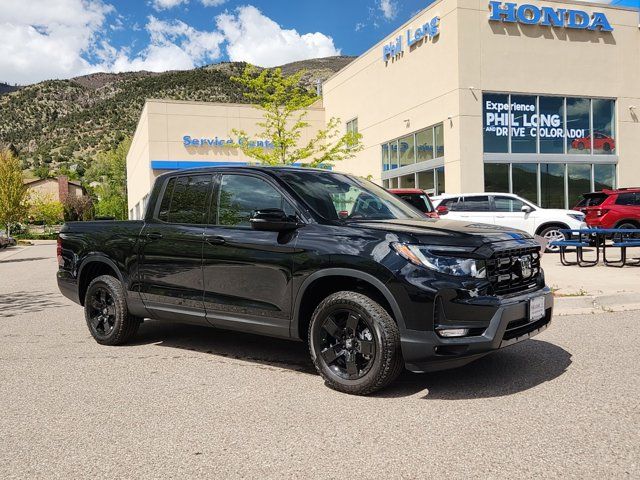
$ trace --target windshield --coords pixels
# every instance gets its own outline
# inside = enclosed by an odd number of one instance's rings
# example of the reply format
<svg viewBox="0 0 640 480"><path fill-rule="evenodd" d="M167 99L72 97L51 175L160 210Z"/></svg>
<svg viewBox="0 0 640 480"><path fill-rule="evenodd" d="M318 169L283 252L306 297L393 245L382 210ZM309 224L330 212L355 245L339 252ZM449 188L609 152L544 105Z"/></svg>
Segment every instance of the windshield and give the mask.
<svg viewBox="0 0 640 480"><path fill-rule="evenodd" d="M425 219L420 213L397 197L371 182L360 178L337 173L320 173L316 171L300 171L283 171L280 176L317 214L328 220L377 220L400 219Z"/></svg>

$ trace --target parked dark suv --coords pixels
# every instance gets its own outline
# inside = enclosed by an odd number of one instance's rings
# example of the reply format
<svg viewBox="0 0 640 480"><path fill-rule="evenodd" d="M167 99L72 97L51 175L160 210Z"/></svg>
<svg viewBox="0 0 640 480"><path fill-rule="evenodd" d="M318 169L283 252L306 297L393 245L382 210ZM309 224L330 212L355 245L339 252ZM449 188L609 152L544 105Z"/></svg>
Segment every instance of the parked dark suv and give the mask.
<svg viewBox="0 0 640 480"><path fill-rule="evenodd" d="M114 345L130 341L143 318L193 323L278 337L308 341L311 358L328 385L340 391L365 395L389 384L405 366L416 373L463 365L492 351L530 337L545 328L551 320L553 300L540 266L540 247L528 234L490 225L428 218L402 200L364 179L327 171L297 168L225 167L172 172L158 177L152 192L144 221L67 223L58 240L58 283L63 294L82 305L91 335L101 344Z"/></svg>

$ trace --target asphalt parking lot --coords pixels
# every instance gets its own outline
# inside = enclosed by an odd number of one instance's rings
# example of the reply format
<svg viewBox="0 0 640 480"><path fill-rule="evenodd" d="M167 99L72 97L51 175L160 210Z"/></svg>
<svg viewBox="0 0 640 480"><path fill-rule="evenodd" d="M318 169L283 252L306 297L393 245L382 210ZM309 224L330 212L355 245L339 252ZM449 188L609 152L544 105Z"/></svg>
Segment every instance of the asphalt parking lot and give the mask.
<svg viewBox="0 0 640 480"><path fill-rule="evenodd" d="M104 347L93 342L84 323L82 309L61 297L55 284L55 245L40 245L1 252L0 262L0 478L359 478L555 478L640 478L640 311L559 317L537 338L503 350L459 370L421 375L406 373L390 388L371 397L353 397L329 390L316 375L302 344L204 328L145 322L134 344L122 347Z"/></svg>

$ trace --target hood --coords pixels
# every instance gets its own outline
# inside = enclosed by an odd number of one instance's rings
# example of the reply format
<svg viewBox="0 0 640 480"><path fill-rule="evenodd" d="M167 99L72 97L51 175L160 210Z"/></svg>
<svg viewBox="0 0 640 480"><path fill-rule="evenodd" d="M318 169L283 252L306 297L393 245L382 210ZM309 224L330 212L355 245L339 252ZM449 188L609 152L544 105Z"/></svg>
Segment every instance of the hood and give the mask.
<svg viewBox="0 0 640 480"><path fill-rule="evenodd" d="M526 232L510 228L493 225L467 221L443 219L444 218L432 219L426 218L422 220L383 220L356 222L349 223L350 227L371 229L407 235L413 238L408 241L415 243L429 245L447 245L480 247L489 243L502 242L514 242L528 245L535 242L532 236Z"/></svg>

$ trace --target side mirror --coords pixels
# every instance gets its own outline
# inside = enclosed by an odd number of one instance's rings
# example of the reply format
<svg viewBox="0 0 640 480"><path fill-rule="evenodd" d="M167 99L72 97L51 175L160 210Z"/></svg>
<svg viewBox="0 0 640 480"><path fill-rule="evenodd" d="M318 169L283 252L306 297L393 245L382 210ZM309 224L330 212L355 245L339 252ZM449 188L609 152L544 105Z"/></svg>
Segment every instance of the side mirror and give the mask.
<svg viewBox="0 0 640 480"><path fill-rule="evenodd" d="M289 216L281 209L265 209L255 211L249 221L253 230L279 232L293 230L299 227L297 220L293 217Z"/></svg>
<svg viewBox="0 0 640 480"><path fill-rule="evenodd" d="M437 215L446 215L449 211L448 207L444 206L445 205L441 205L436 208Z"/></svg>
<svg viewBox="0 0 640 480"><path fill-rule="evenodd" d="M532 208L531 207L527 205L523 205L521 208L521 211L526 214L530 213L532 210Z"/></svg>

